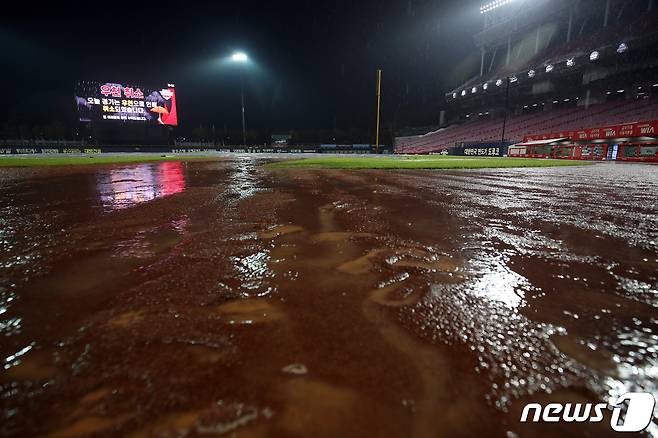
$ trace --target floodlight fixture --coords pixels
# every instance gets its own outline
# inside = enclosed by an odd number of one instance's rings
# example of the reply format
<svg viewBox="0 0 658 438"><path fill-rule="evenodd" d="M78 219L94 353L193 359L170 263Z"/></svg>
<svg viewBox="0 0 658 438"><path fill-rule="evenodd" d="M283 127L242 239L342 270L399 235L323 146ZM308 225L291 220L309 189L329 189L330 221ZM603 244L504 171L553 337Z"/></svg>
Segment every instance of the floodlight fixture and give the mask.
<svg viewBox="0 0 658 438"><path fill-rule="evenodd" d="M462 97L466 95L466 90L464 90L466 89L462 90L461 95Z"/></svg>
<svg viewBox="0 0 658 438"><path fill-rule="evenodd" d="M528 76L529 78L533 78L536 74L536 71L532 69L528 71Z"/></svg>
<svg viewBox="0 0 658 438"><path fill-rule="evenodd" d="M510 77L509 80L510 83L516 83L518 80L518 78L514 75Z"/></svg>
<svg viewBox="0 0 658 438"><path fill-rule="evenodd" d="M455 99L457 98L457 93L455 92L452 93L452 98Z"/></svg>
<svg viewBox="0 0 658 438"><path fill-rule="evenodd" d="M232 61L237 62L246 62L248 59L248 57L246 53L242 52L236 52L231 56Z"/></svg>
<svg viewBox="0 0 658 438"><path fill-rule="evenodd" d="M475 87L472 87L471 92L471 94L475 94L477 91L477 87L473 86Z"/></svg>
<svg viewBox="0 0 658 438"><path fill-rule="evenodd" d="M568 58L566 62L567 67L571 67L575 66L575 58Z"/></svg>
<svg viewBox="0 0 658 438"><path fill-rule="evenodd" d="M491 2L480 7L480 13L483 14L490 12L493 10L510 3L514 0L495 0Z"/></svg>
<svg viewBox="0 0 658 438"><path fill-rule="evenodd" d="M599 59L600 55L599 51L595 50L590 53L590 58L589 56L590 61L595 61Z"/></svg>
<svg viewBox="0 0 658 438"><path fill-rule="evenodd" d="M483 90L487 90L489 85L488 83L484 83L482 87L483 87Z"/></svg>
<svg viewBox="0 0 658 438"><path fill-rule="evenodd" d="M621 43L620 43L616 51L617 51L618 54L621 54L627 51L628 49L628 45L623 42Z"/></svg>
<svg viewBox="0 0 658 438"><path fill-rule="evenodd" d="M546 64L545 71L547 73L551 73L549 72L553 71L554 67L552 64L548 64L547 66Z"/></svg>
<svg viewBox="0 0 658 438"><path fill-rule="evenodd" d="M495 84L498 88L499 87L501 86L503 82L502 79L497 79L499 80L496 80Z"/></svg>

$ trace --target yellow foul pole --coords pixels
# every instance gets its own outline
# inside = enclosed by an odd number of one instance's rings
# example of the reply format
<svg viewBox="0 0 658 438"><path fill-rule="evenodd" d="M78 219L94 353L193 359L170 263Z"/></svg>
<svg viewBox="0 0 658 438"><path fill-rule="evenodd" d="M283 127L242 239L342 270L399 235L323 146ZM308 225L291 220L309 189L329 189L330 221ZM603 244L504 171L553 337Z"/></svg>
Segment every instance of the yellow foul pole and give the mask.
<svg viewBox="0 0 658 438"><path fill-rule="evenodd" d="M381 69L377 69L377 92L376 90L377 98L377 109L376 132L376 150L378 153L379 149L380 124L380 116L381 94L381 76L382 72Z"/></svg>

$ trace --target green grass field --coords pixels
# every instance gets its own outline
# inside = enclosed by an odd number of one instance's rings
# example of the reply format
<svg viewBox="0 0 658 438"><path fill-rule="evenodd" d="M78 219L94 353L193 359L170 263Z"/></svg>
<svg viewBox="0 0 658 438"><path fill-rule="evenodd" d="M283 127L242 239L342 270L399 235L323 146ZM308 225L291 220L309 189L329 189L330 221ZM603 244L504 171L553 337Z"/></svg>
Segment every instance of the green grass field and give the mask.
<svg viewBox="0 0 658 438"><path fill-rule="evenodd" d="M430 156L358 157L324 157L279 161L267 164L268 168L319 168L342 169L467 169L490 168L535 167L578 166L594 164L588 162L564 160L517 158L483 157L466 157Z"/></svg>
<svg viewBox="0 0 658 438"><path fill-rule="evenodd" d="M183 156L167 155L130 155L120 155L100 156L96 155L92 156L59 156L55 157L31 156L22 156L18 157L12 156L0 156L0 167L27 167L50 166L83 165L106 164L113 164L143 162L178 161L201 160L213 159L215 157L201 156L193 156L187 155Z"/></svg>
<svg viewBox="0 0 658 438"><path fill-rule="evenodd" d="M265 165L269 168L319 168L342 169L467 169L490 168L531 167L577 166L594 164L588 162L564 160L488 157L457 157L433 155L411 156L342 157L330 156L278 161ZM52 157L36 156L0 156L0 167L25 167L112 164L148 162L175 161L210 160L218 157L194 155L160 155L156 154L140 155L123 154L104 156L95 155L85 156L56 156Z"/></svg>

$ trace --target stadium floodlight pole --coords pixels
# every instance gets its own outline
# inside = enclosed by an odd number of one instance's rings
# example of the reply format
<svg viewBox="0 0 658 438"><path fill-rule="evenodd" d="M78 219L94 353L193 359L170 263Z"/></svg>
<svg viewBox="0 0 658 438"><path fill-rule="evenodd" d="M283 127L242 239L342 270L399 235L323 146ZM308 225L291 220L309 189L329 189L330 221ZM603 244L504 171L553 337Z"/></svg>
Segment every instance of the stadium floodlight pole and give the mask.
<svg viewBox="0 0 658 438"><path fill-rule="evenodd" d="M241 108L242 124L242 128L243 146L246 146L246 136L245 115L244 92L244 73L242 68L240 73L241 89Z"/></svg>
<svg viewBox="0 0 658 438"><path fill-rule="evenodd" d="M241 93L241 106L242 126L242 130L243 146L246 146L246 133L245 114L244 91L244 67L242 67L240 71ZM243 52L236 52L231 56L232 61L243 64L248 61L248 56Z"/></svg>
<svg viewBox="0 0 658 438"><path fill-rule="evenodd" d="M377 68L377 91L376 89L377 97L377 107L376 130L376 151L378 154L379 150L380 125L380 117L381 95L381 80L382 70Z"/></svg>

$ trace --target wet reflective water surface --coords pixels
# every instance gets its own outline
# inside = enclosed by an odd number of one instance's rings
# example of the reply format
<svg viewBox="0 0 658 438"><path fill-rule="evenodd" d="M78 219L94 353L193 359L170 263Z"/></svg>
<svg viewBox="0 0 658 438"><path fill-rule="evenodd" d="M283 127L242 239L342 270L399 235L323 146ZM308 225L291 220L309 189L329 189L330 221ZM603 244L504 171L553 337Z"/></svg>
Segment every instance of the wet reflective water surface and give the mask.
<svg viewBox="0 0 658 438"><path fill-rule="evenodd" d="M168 163L71 168L0 169L0 352L3 364L0 374L1 434L8 436L193 436L211 434L238 436L496 436L613 435L608 423L520 424L520 412L527 402L595 403L631 390L658 393L658 173L656 166L603 164L588 167L455 171L266 170L258 157L238 156L214 162ZM647 432L658 437L658 424L652 423Z"/></svg>

